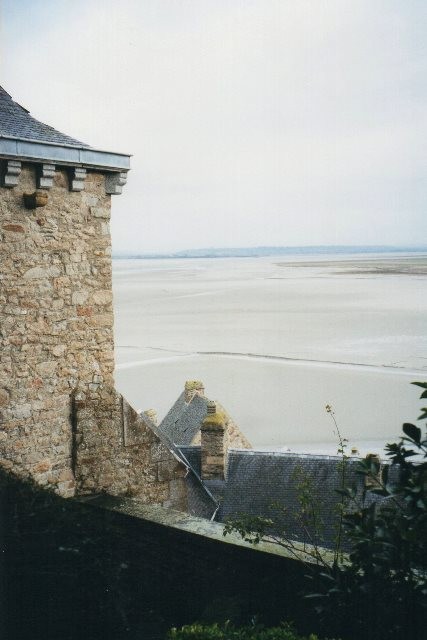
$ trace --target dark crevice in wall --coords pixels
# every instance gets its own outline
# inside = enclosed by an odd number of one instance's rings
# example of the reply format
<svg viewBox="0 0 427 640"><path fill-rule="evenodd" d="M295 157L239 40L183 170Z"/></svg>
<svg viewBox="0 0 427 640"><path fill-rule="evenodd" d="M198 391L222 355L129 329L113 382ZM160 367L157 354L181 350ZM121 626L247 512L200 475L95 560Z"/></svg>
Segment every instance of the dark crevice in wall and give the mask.
<svg viewBox="0 0 427 640"><path fill-rule="evenodd" d="M76 478L77 462L78 437L77 428L77 416L76 405L75 392L72 392L70 399L70 414L71 436L71 470L73 474L74 478Z"/></svg>

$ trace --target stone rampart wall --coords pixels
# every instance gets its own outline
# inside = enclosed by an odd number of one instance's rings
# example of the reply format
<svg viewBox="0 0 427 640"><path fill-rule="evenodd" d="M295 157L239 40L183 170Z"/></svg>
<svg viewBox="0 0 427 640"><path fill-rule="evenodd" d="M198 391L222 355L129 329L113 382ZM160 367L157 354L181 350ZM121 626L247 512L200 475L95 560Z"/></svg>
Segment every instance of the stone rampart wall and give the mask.
<svg viewBox="0 0 427 640"><path fill-rule="evenodd" d="M104 386L99 394L99 399L91 397L85 398L82 393L77 393L74 402L74 430L76 445L75 474L79 494L88 494L104 491L112 495L121 495L137 497L141 502L160 504L187 511L187 496L184 478L186 469L169 451L160 441L143 417L137 414L121 395L111 388Z"/></svg>

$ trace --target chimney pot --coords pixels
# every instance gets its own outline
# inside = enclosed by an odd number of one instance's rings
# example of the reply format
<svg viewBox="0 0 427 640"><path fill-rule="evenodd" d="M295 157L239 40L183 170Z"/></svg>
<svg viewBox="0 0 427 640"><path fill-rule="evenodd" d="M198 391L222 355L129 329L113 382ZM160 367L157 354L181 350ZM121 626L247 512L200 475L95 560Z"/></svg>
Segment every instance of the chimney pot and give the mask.
<svg viewBox="0 0 427 640"><path fill-rule="evenodd" d="M215 414L216 412L216 402L214 401L208 401L207 406L207 414Z"/></svg>

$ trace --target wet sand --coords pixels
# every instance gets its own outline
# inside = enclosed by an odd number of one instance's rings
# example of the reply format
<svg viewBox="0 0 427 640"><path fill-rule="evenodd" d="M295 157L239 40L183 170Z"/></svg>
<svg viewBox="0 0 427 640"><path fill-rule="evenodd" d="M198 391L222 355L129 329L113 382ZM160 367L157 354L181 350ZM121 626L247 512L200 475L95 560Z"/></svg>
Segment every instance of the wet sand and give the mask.
<svg viewBox="0 0 427 640"><path fill-rule="evenodd" d="M182 390L186 378L201 378L205 383L208 396L221 401L256 446L279 447L316 452L333 453L336 441L331 420L324 410L325 403L334 404L341 431L359 451L378 449L383 442L398 437L402 421L416 419L419 404L417 389L408 383L414 380L427 379L426 295L427 257L410 256L362 257L342 259L307 259L301 260L265 259L120 260L114 262L114 277L117 386L137 408L156 408L161 418Z"/></svg>

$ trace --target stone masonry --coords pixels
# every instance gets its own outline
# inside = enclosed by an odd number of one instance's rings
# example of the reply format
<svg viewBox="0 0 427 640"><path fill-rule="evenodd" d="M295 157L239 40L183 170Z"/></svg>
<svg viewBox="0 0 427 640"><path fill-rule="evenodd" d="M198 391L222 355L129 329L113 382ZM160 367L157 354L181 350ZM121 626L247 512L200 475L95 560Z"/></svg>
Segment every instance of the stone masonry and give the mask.
<svg viewBox="0 0 427 640"><path fill-rule="evenodd" d="M113 385L114 357L113 353L110 237L109 233L110 197L105 194L103 175L94 173L87 175L85 192L68 192L68 178L65 171L57 171L47 204L43 209L26 210L23 203L23 193L34 191L36 183L36 167L28 165L23 168L17 187L13 189L2 189L0 201L1 223L1 352L0 395L2 407L2 426L1 437L3 466L19 474L24 469L41 484L54 484L63 495L73 495L75 487L71 466L71 394L78 388L90 398L99 393L101 384Z"/></svg>
<svg viewBox="0 0 427 640"><path fill-rule="evenodd" d="M138 416L114 388L114 360L110 220L111 194L119 193L126 180L129 157L93 149L35 120L0 87L0 463L3 468L21 477L31 478L41 485L50 486L63 496L104 491L112 494L137 496L144 502L158 503L186 509L183 476L186 469L162 443L147 420ZM88 162L87 166L73 165L75 160Z"/></svg>
<svg viewBox="0 0 427 640"><path fill-rule="evenodd" d="M97 400L90 393L85 400L83 392L77 393L75 399L75 427L76 449L75 474L80 494L89 494L101 491L114 495L124 495L138 498L141 502L160 504L177 508L183 511L187 511L187 497L184 479L186 468L172 456L168 448L162 444L148 423L126 401L117 391L104 385Z"/></svg>
<svg viewBox="0 0 427 640"><path fill-rule="evenodd" d="M228 444L228 435L226 419L223 413L217 407L215 402L211 401L208 404L208 412L201 425L201 477L205 480L224 480L226 475L226 465Z"/></svg>
<svg viewBox="0 0 427 640"><path fill-rule="evenodd" d="M182 469L141 418L139 434L128 444L123 441L122 414L123 400L114 390L113 376L114 360L111 267L111 246L109 226L111 196L105 193L105 177L100 173L88 173L83 192L70 192L66 170L56 171L45 208L29 210L23 206L23 193L35 191L36 167L24 164L17 187L0 190L1 228L0 256L1 262L1 338L0 401L2 416L0 439L2 466L20 475L27 474L41 484L54 486L64 496L101 490L116 494L140 495L144 501L168 503L173 492L182 505L184 498L178 487Z"/></svg>

